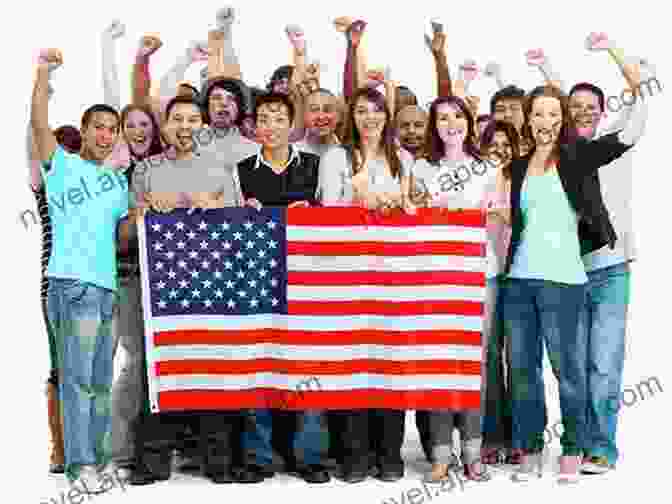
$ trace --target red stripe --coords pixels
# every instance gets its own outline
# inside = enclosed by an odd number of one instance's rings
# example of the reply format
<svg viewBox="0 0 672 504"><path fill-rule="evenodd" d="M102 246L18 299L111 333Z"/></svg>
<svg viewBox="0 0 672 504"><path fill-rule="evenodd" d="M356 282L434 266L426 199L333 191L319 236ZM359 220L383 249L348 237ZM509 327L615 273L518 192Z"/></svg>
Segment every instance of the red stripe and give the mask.
<svg viewBox="0 0 672 504"><path fill-rule="evenodd" d="M364 255L387 256L398 256L447 255L481 257L485 256L485 243L454 242L408 242L404 243L370 242L287 242L287 255L327 256L357 256Z"/></svg>
<svg viewBox="0 0 672 504"><path fill-rule="evenodd" d="M339 331L291 331L280 329L266 329L262 330L198 330L162 331L154 334L154 346L190 345L243 345L267 343L307 345L315 346L324 345L344 345L367 344L392 345L415 345L448 344L481 346L481 333L474 331L444 330L410 331L389 331L367 330Z"/></svg>
<svg viewBox="0 0 672 504"><path fill-rule="evenodd" d="M378 286L404 286L427 285L446 285L477 286L486 287L486 278L484 272L440 271L431 272L312 272L288 271L288 285L323 286L367 285Z"/></svg>
<svg viewBox="0 0 672 504"><path fill-rule="evenodd" d="M287 305L287 314L292 315L306 315L315 316L326 315L330 316L339 315L394 315L398 316L435 315L439 314L448 315L482 316L484 312L483 302L469 301L383 301L330 301L326 302L312 301L289 301Z"/></svg>
<svg viewBox="0 0 672 504"><path fill-rule="evenodd" d="M386 217L378 213L355 207L318 207L309 209L293 208L287 210L287 224L294 226L310 226L331 227L354 226L382 226L399 227L449 225L471 227L485 227L486 221L485 212L475 209L471 210L451 211L439 208L419 209L417 215L413 216L405 214L399 210Z"/></svg>
<svg viewBox="0 0 672 504"><path fill-rule="evenodd" d="M447 409L456 410L476 410L480 408L480 391L445 390L397 391L374 389L339 391L322 391L288 392L260 388L242 391L213 391L197 390L160 392L158 396L159 410L164 411L203 410L226 410L275 408L293 410L320 409L329 410L374 408L378 409L425 410Z"/></svg>
<svg viewBox="0 0 672 504"><path fill-rule="evenodd" d="M371 373L389 375L412 375L427 374L450 375L481 375L481 363L476 361L443 360L419 361L388 361L377 359L360 359L344 361L290 361L278 359L255 359L234 361L209 359L207 360L179 360L161 361L156 364L156 372L158 376L175 375L236 375L269 372L290 375L309 375L313 376L338 375L351 375L357 373Z"/></svg>

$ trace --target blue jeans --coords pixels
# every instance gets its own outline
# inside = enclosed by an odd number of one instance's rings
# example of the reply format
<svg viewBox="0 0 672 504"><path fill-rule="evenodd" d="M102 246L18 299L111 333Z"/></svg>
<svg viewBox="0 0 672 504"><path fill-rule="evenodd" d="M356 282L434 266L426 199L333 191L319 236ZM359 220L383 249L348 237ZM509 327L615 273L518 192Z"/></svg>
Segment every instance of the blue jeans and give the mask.
<svg viewBox="0 0 672 504"><path fill-rule="evenodd" d="M586 452L587 456L606 456L610 464L615 464L618 458L618 451L616 447L616 434L625 352L626 325L630 288L630 268L626 262L587 273L589 278L586 291L585 303L580 315L579 326L581 337L587 343L588 375L588 390Z"/></svg>
<svg viewBox="0 0 672 504"><path fill-rule="evenodd" d="M507 279L503 287L503 309L505 332L510 341L512 412L513 427L512 446L535 454L543 450L543 435L547 421L542 368L543 346L545 342L553 372L559 383L560 406L564 431L561 440L563 455L581 456L585 443L587 387L585 345L578 333L578 318L585 294L585 285L572 285L536 279Z"/></svg>
<svg viewBox="0 0 672 504"><path fill-rule="evenodd" d="M328 431L326 427L326 418L322 411L300 411L298 415L298 424L293 444L294 452L298 461L306 465L321 465L328 449ZM245 431L243 437L243 449L245 453L254 453L257 465L264 467L272 465L273 461L273 451L271 443L272 433L272 414L270 409L257 409L249 411L253 420Z"/></svg>
<svg viewBox="0 0 672 504"><path fill-rule="evenodd" d="M111 332L111 323L115 301L115 292L91 284L70 279L50 278L48 292L48 314L57 345L59 376L59 390L63 419L64 450L67 476L72 479L77 479L81 465L101 465L107 462L109 451L110 409L110 394L113 375L113 340Z"/></svg>

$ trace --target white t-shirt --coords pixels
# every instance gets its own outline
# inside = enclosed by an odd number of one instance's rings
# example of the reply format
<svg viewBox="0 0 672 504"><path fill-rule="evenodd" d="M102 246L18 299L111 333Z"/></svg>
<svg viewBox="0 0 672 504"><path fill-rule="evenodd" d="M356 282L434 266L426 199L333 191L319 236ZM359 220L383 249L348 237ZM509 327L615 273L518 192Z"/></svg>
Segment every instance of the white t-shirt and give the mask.
<svg viewBox="0 0 672 504"><path fill-rule="evenodd" d="M425 159L417 160L412 169L414 185L412 192L427 192L431 198L431 205L445 208L486 209L488 196L495 192L497 176L497 167L489 161L482 161L470 157L459 161L441 161L439 165L432 165ZM500 270L495 251L495 243L498 237L488 234L486 249L487 267L487 278L495 278Z"/></svg>

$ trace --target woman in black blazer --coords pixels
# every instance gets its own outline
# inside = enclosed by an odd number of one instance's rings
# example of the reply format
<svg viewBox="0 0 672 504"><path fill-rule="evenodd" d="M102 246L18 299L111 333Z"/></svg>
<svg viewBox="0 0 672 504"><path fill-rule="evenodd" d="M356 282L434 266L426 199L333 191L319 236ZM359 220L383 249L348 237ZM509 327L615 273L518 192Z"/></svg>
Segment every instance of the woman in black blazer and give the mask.
<svg viewBox="0 0 672 504"><path fill-rule="evenodd" d="M523 133L534 145L528 155L511 163L511 213L512 235L507 256L503 289L503 312L506 336L510 344L513 429L512 445L525 451L522 464L513 477L513 481L523 481L535 474L541 476L543 435L547 420L542 372L543 340L546 346L553 372L559 383L563 429L559 482L577 481L580 457L583 451L587 399L586 348L577 331L579 310L584 296L584 285L587 279L581 258L584 254L615 242L616 236L602 200L597 170L620 156L632 146L637 138L637 113L631 114L630 122L622 131L591 141L571 137L566 95L552 86L541 86L530 92L524 105L525 121Z"/></svg>

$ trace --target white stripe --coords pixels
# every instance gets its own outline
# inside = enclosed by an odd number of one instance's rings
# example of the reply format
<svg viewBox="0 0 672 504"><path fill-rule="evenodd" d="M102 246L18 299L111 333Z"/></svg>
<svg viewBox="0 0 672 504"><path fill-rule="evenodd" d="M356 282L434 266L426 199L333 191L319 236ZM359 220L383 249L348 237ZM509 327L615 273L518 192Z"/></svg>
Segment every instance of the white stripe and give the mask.
<svg viewBox="0 0 672 504"><path fill-rule="evenodd" d="M476 286L432 285L422 286L313 286L288 285L288 300L293 301L372 301L376 300L385 301L433 301L437 300L446 301L450 300L483 302L485 298L485 288Z"/></svg>
<svg viewBox="0 0 672 504"><path fill-rule="evenodd" d="M402 316L397 315L387 316L358 315L338 316L309 316L266 314L264 315L220 316L169 316L154 318L151 327L154 332L180 330L243 330L283 329L293 331L334 331L367 330L410 331L417 330L457 330L482 331L483 321L481 316L440 315Z"/></svg>
<svg viewBox="0 0 672 504"><path fill-rule="evenodd" d="M408 391L433 389L449 390L480 391L482 378L478 375L428 375L400 376L373 374L359 374L342 376L336 375L310 377L297 375L291 376L274 373L257 373L253 375L169 375L157 378L157 387L161 391L204 389L209 390L245 390L261 387L272 387L285 391L305 392L310 391L354 390L372 388L391 390Z"/></svg>
<svg viewBox="0 0 672 504"><path fill-rule="evenodd" d="M457 226L419 226L403 227L369 226L297 226L288 225L287 230L287 240L291 242L356 242L369 241L398 243L419 242L456 241L473 242L485 242L487 237L485 228Z"/></svg>
<svg viewBox="0 0 672 504"><path fill-rule="evenodd" d="M368 344L338 345L300 345L265 343L247 345L189 345L155 346L152 355L153 361L188 360L231 360L278 359L287 360L288 364L294 361L336 361L341 362L358 359L372 359L392 361L407 361L456 360L480 362L482 358L482 347L474 345L433 344L424 345L390 345Z"/></svg>
<svg viewBox="0 0 672 504"><path fill-rule="evenodd" d="M415 256L396 257L390 256L369 256L365 255L353 256L317 256L289 255L287 265L288 271L342 272L368 272L372 271L389 272L416 272L451 271L482 272L486 270L486 257L467 257L451 255Z"/></svg>

